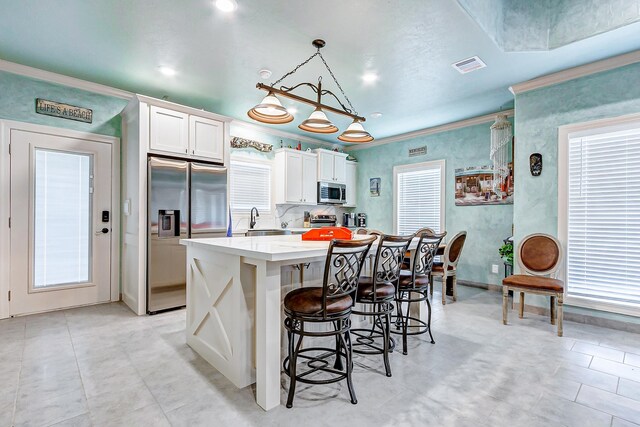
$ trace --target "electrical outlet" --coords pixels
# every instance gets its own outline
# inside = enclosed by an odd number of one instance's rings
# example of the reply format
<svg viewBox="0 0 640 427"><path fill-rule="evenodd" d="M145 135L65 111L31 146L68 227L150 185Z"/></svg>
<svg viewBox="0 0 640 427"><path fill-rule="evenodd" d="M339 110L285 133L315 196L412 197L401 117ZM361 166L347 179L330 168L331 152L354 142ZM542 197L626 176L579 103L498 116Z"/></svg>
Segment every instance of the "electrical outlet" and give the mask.
<svg viewBox="0 0 640 427"><path fill-rule="evenodd" d="M499 265L497 264L492 264L491 272L494 274L498 274L499 272Z"/></svg>

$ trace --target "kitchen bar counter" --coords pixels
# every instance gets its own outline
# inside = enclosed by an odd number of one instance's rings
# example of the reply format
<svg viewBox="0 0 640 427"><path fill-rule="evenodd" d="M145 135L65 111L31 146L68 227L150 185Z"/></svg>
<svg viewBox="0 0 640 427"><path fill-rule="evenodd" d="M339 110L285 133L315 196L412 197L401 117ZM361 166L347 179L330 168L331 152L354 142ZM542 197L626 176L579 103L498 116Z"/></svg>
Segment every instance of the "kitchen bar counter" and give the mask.
<svg viewBox="0 0 640 427"><path fill-rule="evenodd" d="M275 236L245 237L203 239L184 239L179 242L187 247L187 343L240 389L256 382L256 401L263 409L268 410L280 405L281 341L282 322L281 317L282 286L281 267L303 263L324 262L329 245L328 241L302 241L300 234ZM426 310L419 309L417 315L421 318L426 317Z"/></svg>

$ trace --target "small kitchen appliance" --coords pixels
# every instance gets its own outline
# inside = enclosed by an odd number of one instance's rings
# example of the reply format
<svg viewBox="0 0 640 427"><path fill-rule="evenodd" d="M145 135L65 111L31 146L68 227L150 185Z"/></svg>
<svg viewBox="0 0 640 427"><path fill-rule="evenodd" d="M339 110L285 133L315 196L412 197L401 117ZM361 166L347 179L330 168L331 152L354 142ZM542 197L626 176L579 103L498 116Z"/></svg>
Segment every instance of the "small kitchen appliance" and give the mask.
<svg viewBox="0 0 640 427"><path fill-rule="evenodd" d="M367 227L366 214L364 213L357 213L356 218L356 223L357 227Z"/></svg>

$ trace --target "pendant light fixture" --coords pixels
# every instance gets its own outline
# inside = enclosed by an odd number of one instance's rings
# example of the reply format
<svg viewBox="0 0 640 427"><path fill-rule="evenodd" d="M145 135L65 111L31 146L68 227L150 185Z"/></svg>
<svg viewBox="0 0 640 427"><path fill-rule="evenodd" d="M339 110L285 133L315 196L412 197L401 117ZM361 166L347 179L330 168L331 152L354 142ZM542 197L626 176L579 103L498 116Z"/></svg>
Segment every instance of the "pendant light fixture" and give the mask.
<svg viewBox="0 0 640 427"><path fill-rule="evenodd" d="M491 143L490 158L492 162L493 174L493 181L494 191L500 195L502 184L510 174L509 165L509 147L513 136L511 123L508 120L506 115L502 114L498 114L495 121L490 128L491 134Z"/></svg>
<svg viewBox="0 0 640 427"><path fill-rule="evenodd" d="M284 108L280 102L272 92L269 92L265 97L260 104L256 105L255 107L248 111L248 116L253 119L264 123L273 124L282 124L291 122L293 120L293 116Z"/></svg>
<svg viewBox="0 0 640 427"><path fill-rule="evenodd" d="M359 143L365 143L373 141L374 138L366 131L362 125L358 120L354 120L349 126L338 138L340 140L344 142Z"/></svg>
<svg viewBox="0 0 640 427"><path fill-rule="evenodd" d="M307 132L327 134L337 132L338 128L328 119L326 112L330 112L351 118L354 122L337 138L341 141L359 143L372 141L374 138L364 130L362 123L367 120L359 115L344 92L320 51L326 44L323 40L317 39L312 42L317 51L303 62L270 85L258 83L257 88L269 92L262 102L248 111L249 117L260 122L270 124L282 124L291 122L294 118L281 104L276 95L311 105L315 107L309 118L303 121L298 127ZM322 77L319 77L317 85L310 83L300 83L291 87L282 86L276 87L279 83L317 56L319 56L345 100L349 107L345 106L335 94L329 90L322 88ZM302 86L309 87L316 95L315 100L303 97L292 92ZM339 108L321 103L324 95L331 95L339 105Z"/></svg>

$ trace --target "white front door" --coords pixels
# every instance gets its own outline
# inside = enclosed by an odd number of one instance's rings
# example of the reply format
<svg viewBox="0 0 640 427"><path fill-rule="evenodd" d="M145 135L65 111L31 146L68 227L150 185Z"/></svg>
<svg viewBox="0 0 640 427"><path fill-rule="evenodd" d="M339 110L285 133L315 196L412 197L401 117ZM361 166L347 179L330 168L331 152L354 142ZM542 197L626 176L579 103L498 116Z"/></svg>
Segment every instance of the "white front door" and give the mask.
<svg viewBox="0 0 640 427"><path fill-rule="evenodd" d="M112 176L112 157L110 144L33 132L11 130L10 197L11 226L10 233L10 316L110 301L111 295L111 272Z"/></svg>

